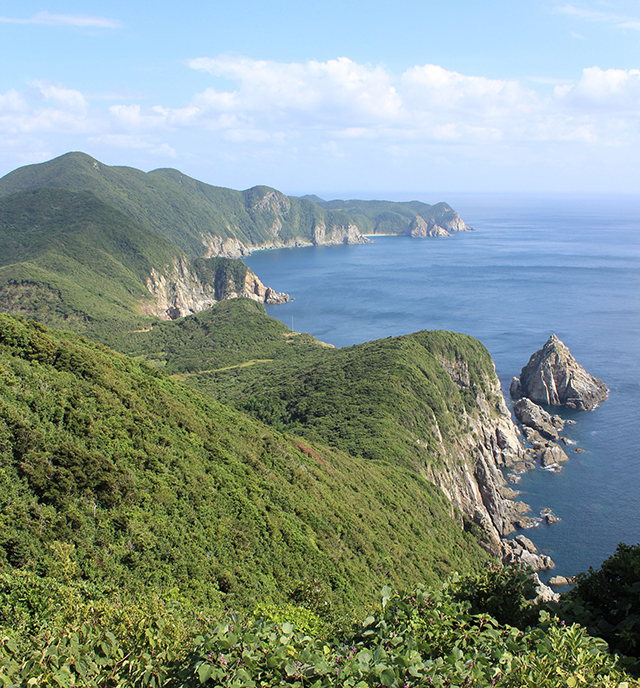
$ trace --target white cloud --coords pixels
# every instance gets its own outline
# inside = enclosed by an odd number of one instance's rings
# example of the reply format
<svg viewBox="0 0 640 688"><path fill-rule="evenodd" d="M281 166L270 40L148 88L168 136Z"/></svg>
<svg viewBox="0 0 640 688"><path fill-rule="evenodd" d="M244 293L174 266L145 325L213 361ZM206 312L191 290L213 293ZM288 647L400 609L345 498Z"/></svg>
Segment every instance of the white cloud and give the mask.
<svg viewBox="0 0 640 688"><path fill-rule="evenodd" d="M237 82L238 89L230 93L209 89L194 99L193 105L203 113L264 113L276 119L286 116L295 117L301 126L313 127L324 124L340 124L345 117L372 124L397 115L401 102L391 81L391 76L382 66L374 67L358 64L345 57L324 62L312 61L304 63L279 63L225 55L215 58L200 58L189 61L189 67Z"/></svg>
<svg viewBox="0 0 640 688"><path fill-rule="evenodd" d="M31 88L23 94L11 89L5 95L0 94L0 127L4 134L20 132L66 132L87 133L95 127L94 117L90 115L88 102L79 91L41 82L33 82Z"/></svg>
<svg viewBox="0 0 640 688"><path fill-rule="evenodd" d="M23 24L31 24L55 26L68 26L80 28L88 28L111 29L120 28L124 25L119 21L100 16L52 14L46 11L42 11L29 18L13 18L0 16L0 23Z"/></svg>
<svg viewBox="0 0 640 688"><path fill-rule="evenodd" d="M557 6L553 9L555 13L568 15L589 21L599 23L607 23L625 29L640 30L640 18L581 7L577 7L573 5L567 4L568 5ZM572 33L578 39L583 37Z"/></svg>
<svg viewBox="0 0 640 688"><path fill-rule="evenodd" d="M636 69L627 70L617 69L602 70L598 67L583 69L582 78L574 85L559 86L555 88L556 97L572 107L587 110L596 108L617 111L621 114L630 112L640 115L640 70Z"/></svg>
<svg viewBox="0 0 640 688"><path fill-rule="evenodd" d="M515 165L515 160L538 159L568 150L590 151L608 149L637 151L640 141L640 71L588 67L571 82L548 79L498 79L455 72L438 65L417 65L398 75L385 67L362 64L343 58L323 62L279 63L225 55L191 60L189 67L212 74L212 84L176 108L161 103L150 107L123 97L120 102L96 99L66 86L36 81L22 91L12 89L0 94L0 148L23 149L24 155L63 146L67 149L130 150L151 161L157 157L197 158L252 169L258 160L274 169L303 162L310 170L336 159L365 176L377 165L382 176L386 166L405 163L416 168L437 148L440 163L454 166L453 159L496 160L496 165Z"/></svg>

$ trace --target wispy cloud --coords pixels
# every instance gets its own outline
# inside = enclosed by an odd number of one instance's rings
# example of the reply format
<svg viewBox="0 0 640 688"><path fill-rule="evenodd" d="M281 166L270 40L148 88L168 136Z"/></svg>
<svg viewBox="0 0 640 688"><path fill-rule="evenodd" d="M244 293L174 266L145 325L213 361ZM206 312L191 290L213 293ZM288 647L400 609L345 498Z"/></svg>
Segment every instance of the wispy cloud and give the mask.
<svg viewBox="0 0 640 688"><path fill-rule="evenodd" d="M42 11L29 18L16 18L0 16L0 23L21 24L31 24L55 26L67 26L79 28L108 29L114 29L123 27L122 22L101 16L81 15L52 14L46 11Z"/></svg>
<svg viewBox="0 0 640 688"><path fill-rule="evenodd" d="M567 4L554 7L554 13L569 15L592 22L611 24L619 28L636 30L640 31L640 18L608 12L601 11ZM581 38L581 36L574 36Z"/></svg>

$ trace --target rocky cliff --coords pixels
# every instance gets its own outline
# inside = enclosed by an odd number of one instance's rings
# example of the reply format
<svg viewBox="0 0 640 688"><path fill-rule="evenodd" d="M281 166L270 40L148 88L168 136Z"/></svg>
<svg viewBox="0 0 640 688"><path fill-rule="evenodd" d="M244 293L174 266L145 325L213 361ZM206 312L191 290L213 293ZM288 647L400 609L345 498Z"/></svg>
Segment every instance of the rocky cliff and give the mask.
<svg viewBox="0 0 640 688"><path fill-rule="evenodd" d="M501 391L498 378L494 375L490 383L490 393L486 396L481 393L476 396L478 411L473 414L466 414L463 420L468 426L467 433L459 433L454 450L442 448L443 456L447 456L445 464L430 472L429 479L440 487L452 503L472 522L482 530L487 540L488 549L505 563L517 563L537 571L552 568L556 566L549 556L539 554L532 542L523 536L507 539L515 530L514 524L531 508L525 503L514 499L519 494L507 485L502 469L517 467L528 458L521 441L519 431L513 422ZM441 361L459 390L471 386L463 365L452 366ZM489 403L487 396L499 404Z"/></svg>
<svg viewBox="0 0 640 688"><path fill-rule="evenodd" d="M217 275L214 280L203 278L186 257L178 259L163 274L153 267L147 281L147 288L154 298L153 303L145 303L142 308L145 313L169 320L192 314L210 308L218 301L231 298L246 297L262 303L273 304L285 303L290 299L288 294L276 292L263 284L253 272L247 268L243 279L238 284L233 276Z"/></svg>
<svg viewBox="0 0 640 688"><path fill-rule="evenodd" d="M410 236L415 238L436 237L450 237L456 232L469 231L470 228L458 217L451 219L442 219L439 224L432 220L426 221L423 217L418 215L413 220L410 225L409 230Z"/></svg>
<svg viewBox="0 0 640 688"><path fill-rule="evenodd" d="M542 348L534 353L527 364L522 370L520 376L513 378L510 389L513 398L526 397L537 403L552 405L562 405L580 410L591 410L608 397L608 389L603 381L591 375L576 362L566 345L553 333Z"/></svg>
<svg viewBox="0 0 640 688"><path fill-rule="evenodd" d="M279 233L283 225L276 219L270 229L270 239L258 244L245 244L236 238L224 238L206 233L202 233L202 242L205 247L205 258L222 257L237 259L249 256L253 251L323 245L358 244L370 243L371 239L361 234L356 225L350 223L343 225L334 224L327 228L326 223L321 221L314 224L311 240L298 237L290 238L282 238Z"/></svg>

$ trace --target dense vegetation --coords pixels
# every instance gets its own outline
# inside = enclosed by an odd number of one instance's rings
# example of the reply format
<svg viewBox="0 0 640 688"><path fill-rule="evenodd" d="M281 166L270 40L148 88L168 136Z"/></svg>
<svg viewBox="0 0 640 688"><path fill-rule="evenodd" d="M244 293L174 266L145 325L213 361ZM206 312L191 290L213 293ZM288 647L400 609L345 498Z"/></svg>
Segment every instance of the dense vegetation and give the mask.
<svg viewBox="0 0 640 688"><path fill-rule="evenodd" d="M176 246L89 193L50 188L42 188L0 197L0 243L3 249L0 259L0 305L4 310L33 317L57 326L90 333L106 342L111 334L145 328L158 319L143 315L145 304L153 306L153 298L146 285L152 269L166 275L178 261L186 261L185 256ZM188 263L202 285L210 285L219 300L232 291L241 291L248 268L241 262L222 258L200 259Z"/></svg>
<svg viewBox="0 0 640 688"><path fill-rule="evenodd" d="M348 214L363 233L368 234L409 234L417 217L421 217L427 222L442 226L448 222L457 220L457 213L446 203L441 202L434 205L429 205L419 201L401 202L382 201L340 200L324 201L316 197L316 203L327 210L338 211Z"/></svg>
<svg viewBox="0 0 640 688"><path fill-rule="evenodd" d="M458 434L469 431L465 415L477 411L476 397L481 393L495 410L499 401L492 386L494 368L488 352L477 340L464 335L442 332L425 332L339 349L324 346L307 335L293 333L283 324L267 316L262 305L244 300L221 302L209 311L175 322L158 324L150 331L121 338L118 347L135 355L145 355L148 361L171 373L180 373L186 383L265 422L273 427L345 451L350 455L420 470L442 459L443 453L455 445Z"/></svg>
<svg viewBox="0 0 640 688"><path fill-rule="evenodd" d="M189 256L201 256L206 253L202 234L236 238L248 245L258 245L274 241L272 229L277 220L280 226L278 236L283 242L297 237L311 240L315 224L322 223L329 229L333 225L349 224L349 218L341 213L328 211L310 201L287 197L268 187L260 186L243 192L213 186L200 182L172 169L161 169L146 173L132 168L107 166L82 153L69 153L48 162L20 168L0 179L0 196L36 188L50 187L89 192L108 205L176 245Z"/></svg>
<svg viewBox="0 0 640 688"><path fill-rule="evenodd" d="M579 574L576 578L576 584L570 592L563 596L558 612L569 622L579 623L587 628L590 634L604 638L613 650L628 656L635 658L634 671L640 675L640 544L631 546L620 543L615 554L606 560L599 569Z"/></svg>
<svg viewBox="0 0 640 688"><path fill-rule="evenodd" d="M82 153L70 153L45 163L20 168L0 179L0 196L37 188L50 187L89 192L105 203L176 245L189 256L205 255L204 235L236 238L248 246L270 244L277 238L284 243L297 239L313 241L315 227L324 226L329 237L333 226L344 227L354 223L363 233L406 233L412 220L419 215L429 222L455 218L456 214L445 202L433 206L415 201L408 203L348 201L315 202L307 198L288 197L269 187L257 186L242 192L205 184L172 169L161 169L146 173L132 168L107 166Z"/></svg>
<svg viewBox="0 0 640 688"><path fill-rule="evenodd" d="M640 639L640 547L622 546L600 569L583 575L559 604L541 608L526 572L495 567L442 493L421 476L455 449L473 414L497 412L492 361L477 340L449 332L425 332L334 350L267 317L262 305L243 299L221 302L209 311L168 323L143 315L149 273L184 260L219 299L245 281L247 266L236 260L204 258L203 232L254 243L299 237L311 237L314 226L356 222L366 232L404 233L416 217L452 218L449 206L288 198L265 186L239 192L207 186L169 169L152 172L107 167L82 154L70 154L49 163L22 168L0 180L0 307L85 333L123 352L20 318L0 313L0 686L228 686L399 687L414 686L597 686L623 688L640 685L624 673L624 666L637 674ZM615 658L587 631L630 659Z"/></svg>
<svg viewBox="0 0 640 688"><path fill-rule="evenodd" d="M71 335L58 334L32 321L26 322L0 315L0 450L3 456L0 477L0 566L30 570L46 575L56 570L64 559L79 579L109 582L134 591L148 586L161 592L177 588L182 596L218 608L246 608L259 599L285 602L302 580L320 579L337 609L365 603L379 585L438 581L454 569L468 570L487 556L450 514L451 506L435 486L399 466L367 463L338 451L292 439L175 382L148 366Z"/></svg>
<svg viewBox="0 0 640 688"><path fill-rule="evenodd" d="M640 683L625 673L623 661L608 654L605 642L588 636L582 626L565 624L533 601L530 582L521 571L494 567L465 578L454 577L441 588L419 586L409 593L395 594L388 586L382 589L382 602L352 620L336 624L308 600L296 606L259 608L252 614L221 619L208 618L191 606L170 604L154 595L139 597L92 584L69 583L57 578L40 578L24 573L0 574L0 625L5 636L0 645L0 680L4 686L178 687L217 686L247 688L283 686L325 688L392 688L461 686L519 688L575 688L579 686L606 688L638 688Z"/></svg>

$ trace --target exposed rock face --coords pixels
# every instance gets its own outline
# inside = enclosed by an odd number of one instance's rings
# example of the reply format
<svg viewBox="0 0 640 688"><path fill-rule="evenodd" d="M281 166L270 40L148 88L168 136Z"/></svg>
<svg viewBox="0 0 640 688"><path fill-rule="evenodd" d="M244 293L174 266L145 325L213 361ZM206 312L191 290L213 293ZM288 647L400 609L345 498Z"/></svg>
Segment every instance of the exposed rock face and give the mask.
<svg viewBox="0 0 640 688"><path fill-rule="evenodd" d="M143 308L145 313L167 320L186 316L210 308L220 300L228 298L246 297L261 302L272 304L286 303L289 299L289 295L276 292L263 284L251 270L247 270L244 281L240 289L234 283L221 286L202 282L185 257L175 261L173 265L163 274L153 268L147 281L147 288L155 298L153 304L144 303Z"/></svg>
<svg viewBox="0 0 640 688"><path fill-rule="evenodd" d="M411 223L409 232L411 237L417 237L421 238L428 237L449 237L453 235L447 229L432 222L428 223L420 216L416 216ZM456 231L464 231L462 230L453 230Z"/></svg>
<svg viewBox="0 0 640 688"><path fill-rule="evenodd" d="M538 595L534 601L535 603L541 602L545 603L553 601L554 602L558 602L560 598L559 594L554 592L550 587L542 583L537 573L535 573L532 577L536 586L536 591Z"/></svg>
<svg viewBox="0 0 640 688"><path fill-rule="evenodd" d="M532 541L521 534L512 540L503 541L503 563L508 564L515 564L530 568L534 571L547 570L555 568L555 564L549 556L540 554Z"/></svg>
<svg viewBox="0 0 640 688"><path fill-rule="evenodd" d="M491 551L497 556L503 556L502 538L514 531L513 523L521 513L529 510L528 505L508 498L516 494L506 486L506 481L499 467L509 467L524 460L525 453L519 438L519 432L512 420L501 393L499 382L496 376L491 382L491 397L499 400L498 407L492 406L482 394L477 395L479 410L472 415L467 415L462 419L469 424L469 432L459 434L456 439L457 446L453 453L442 448L443 455L448 454L446 464L430 472L429 479L440 487L454 505L471 521L480 527L488 537ZM460 388L469 387L468 371L463 361L455 364L450 363L444 366L455 385Z"/></svg>
<svg viewBox="0 0 640 688"><path fill-rule="evenodd" d="M514 407L514 412L518 420L525 426L531 428L545 438L551 440L557 440L559 436L557 427L550 414L527 398L519 400ZM533 442L532 438L528 437L529 441Z"/></svg>
<svg viewBox="0 0 640 688"><path fill-rule="evenodd" d="M252 251L236 238L229 238L223 239L218 236L201 233L203 245L205 246L204 258L221 257L237 259L249 256Z"/></svg>
<svg viewBox="0 0 640 688"><path fill-rule="evenodd" d="M333 225L328 232L324 222L319 222L314 225L313 232L313 245L362 244L371 243L371 239L362 235L354 224L342 225Z"/></svg>
<svg viewBox="0 0 640 688"><path fill-rule="evenodd" d="M361 244L371 243L371 239L361 234L355 225L334 225L328 229L323 222L317 223L313 229L313 236L311 240L299 238L284 241L278 236L282 226L281 221L276 217L269 231L274 240L260 244L247 246L235 238L223 238L210 234L202 233L202 242L205 247L204 258L221 257L239 259L249 256L254 250L266 250L284 248L296 248L308 246L320 245Z"/></svg>
<svg viewBox="0 0 640 688"><path fill-rule="evenodd" d="M535 352L521 372L519 379L514 378L510 390L513 397L525 396L536 402L551 405L562 405L581 410L591 410L608 396L608 389L602 381L592 376L577 363L567 347L553 333L542 349Z"/></svg>
<svg viewBox="0 0 640 688"><path fill-rule="evenodd" d="M270 189L257 201L253 204L253 208L262 211L268 211L275 214L281 214L285 213L290 209L291 205L289 198L282 193L274 189Z"/></svg>
<svg viewBox="0 0 640 688"><path fill-rule="evenodd" d="M568 461L568 457L559 445L552 442L548 447L545 448L541 455L540 459L542 467L546 467Z"/></svg>

